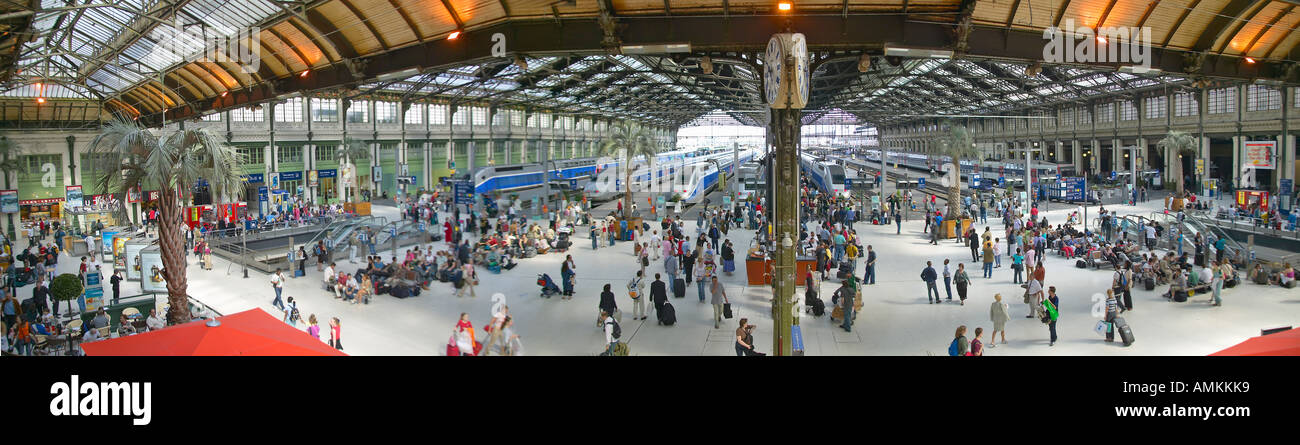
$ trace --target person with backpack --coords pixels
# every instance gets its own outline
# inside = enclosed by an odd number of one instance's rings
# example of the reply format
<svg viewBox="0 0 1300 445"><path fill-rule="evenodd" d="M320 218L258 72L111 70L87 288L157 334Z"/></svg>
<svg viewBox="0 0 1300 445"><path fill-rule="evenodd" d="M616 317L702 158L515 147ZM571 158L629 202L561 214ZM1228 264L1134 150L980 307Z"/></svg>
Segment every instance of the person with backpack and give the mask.
<svg viewBox="0 0 1300 445"><path fill-rule="evenodd" d="M571 255L566 255L566 259L562 264L561 277L562 275L562 299L570 299L574 293L574 279L576 276L576 265Z"/></svg>
<svg viewBox="0 0 1300 445"><path fill-rule="evenodd" d="M983 331L983 327L977 327L975 330L975 338L971 341L970 346L970 356L983 356L984 351L983 344L981 339Z"/></svg>
<svg viewBox="0 0 1300 445"><path fill-rule="evenodd" d="M1112 279L1112 288L1117 298L1118 308L1121 312L1126 312L1131 305L1131 296L1128 292L1130 282L1131 272L1125 267L1132 267L1129 265L1117 265ZM1121 295L1129 294L1127 305L1121 300Z"/></svg>
<svg viewBox="0 0 1300 445"><path fill-rule="evenodd" d="M965 336L967 329L966 325L961 325L956 329L955 337L950 344L948 351L949 356L963 356L970 355L969 349L970 345L968 340Z"/></svg>
<svg viewBox="0 0 1300 445"><path fill-rule="evenodd" d="M600 316L600 323L603 329L607 346L603 355L611 356L616 355L616 351L622 332L620 325L614 318L611 312L601 309ZM608 283L605 288L608 289Z"/></svg>
<svg viewBox="0 0 1300 445"><path fill-rule="evenodd" d="M637 271L635 277L627 284L628 293L633 302L633 320L642 320L646 319L644 284L643 279L643 271Z"/></svg>

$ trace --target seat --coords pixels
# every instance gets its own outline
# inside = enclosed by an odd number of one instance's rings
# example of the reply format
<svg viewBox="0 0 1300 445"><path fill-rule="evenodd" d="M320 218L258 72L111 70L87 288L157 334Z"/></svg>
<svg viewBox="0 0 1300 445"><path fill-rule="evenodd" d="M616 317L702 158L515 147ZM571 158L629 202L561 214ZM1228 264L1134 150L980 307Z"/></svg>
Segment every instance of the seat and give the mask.
<svg viewBox="0 0 1300 445"><path fill-rule="evenodd" d="M128 317L132 317L140 314L140 312L137 308L131 307L130 307L123 309L122 314Z"/></svg>

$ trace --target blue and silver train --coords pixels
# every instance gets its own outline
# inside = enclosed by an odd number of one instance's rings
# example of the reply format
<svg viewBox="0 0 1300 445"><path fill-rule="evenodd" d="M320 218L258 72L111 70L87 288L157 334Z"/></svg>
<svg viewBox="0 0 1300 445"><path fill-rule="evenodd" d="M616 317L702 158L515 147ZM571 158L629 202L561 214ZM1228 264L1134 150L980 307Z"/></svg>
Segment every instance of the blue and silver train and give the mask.
<svg viewBox="0 0 1300 445"><path fill-rule="evenodd" d="M962 178L967 178L978 168L983 178L992 178L1005 177L1009 180L1024 176L1024 163L1020 162L960 160L959 165ZM898 164L915 170L928 171L933 170L942 172L942 165L952 162L949 156L933 156L916 153L904 153L888 151L886 155L888 164ZM1062 174L1062 170L1072 171L1071 165L1060 165L1052 162L1034 161L1032 165L1035 181L1053 179ZM867 160L878 163L881 159L881 150L867 150L865 156Z"/></svg>
<svg viewBox="0 0 1300 445"><path fill-rule="evenodd" d="M839 164L806 154L800 154L800 165L803 171L807 173L809 180L817 186L820 192L843 197L847 197L848 193L846 185L844 167Z"/></svg>

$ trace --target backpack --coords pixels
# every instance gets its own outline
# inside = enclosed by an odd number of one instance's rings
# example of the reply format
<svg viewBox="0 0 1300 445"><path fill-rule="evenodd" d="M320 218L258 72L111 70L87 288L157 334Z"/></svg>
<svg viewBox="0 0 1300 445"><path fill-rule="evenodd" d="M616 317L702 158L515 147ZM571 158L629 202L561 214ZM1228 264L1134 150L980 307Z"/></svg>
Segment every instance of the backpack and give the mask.
<svg viewBox="0 0 1300 445"><path fill-rule="evenodd" d="M620 339L622 332L621 327L617 321L610 321L613 325L613 329L611 334L614 339Z"/></svg>
<svg viewBox="0 0 1300 445"><path fill-rule="evenodd" d="M950 345L948 349L948 356L959 356L959 338L954 338Z"/></svg>

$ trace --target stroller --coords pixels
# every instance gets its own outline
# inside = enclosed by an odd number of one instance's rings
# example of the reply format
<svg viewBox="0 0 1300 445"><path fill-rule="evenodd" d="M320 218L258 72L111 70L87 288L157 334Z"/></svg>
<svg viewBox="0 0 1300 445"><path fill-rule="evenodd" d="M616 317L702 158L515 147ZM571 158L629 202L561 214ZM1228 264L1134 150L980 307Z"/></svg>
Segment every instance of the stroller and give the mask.
<svg viewBox="0 0 1300 445"><path fill-rule="evenodd" d="M570 247L572 243L570 240L570 234L567 229L563 229L557 233L557 239L554 244L554 250L561 252L565 252Z"/></svg>
<svg viewBox="0 0 1300 445"><path fill-rule="evenodd" d="M541 293L540 297L547 298L562 293L561 289L556 284L548 274L540 274L537 279L537 283L541 288Z"/></svg>

